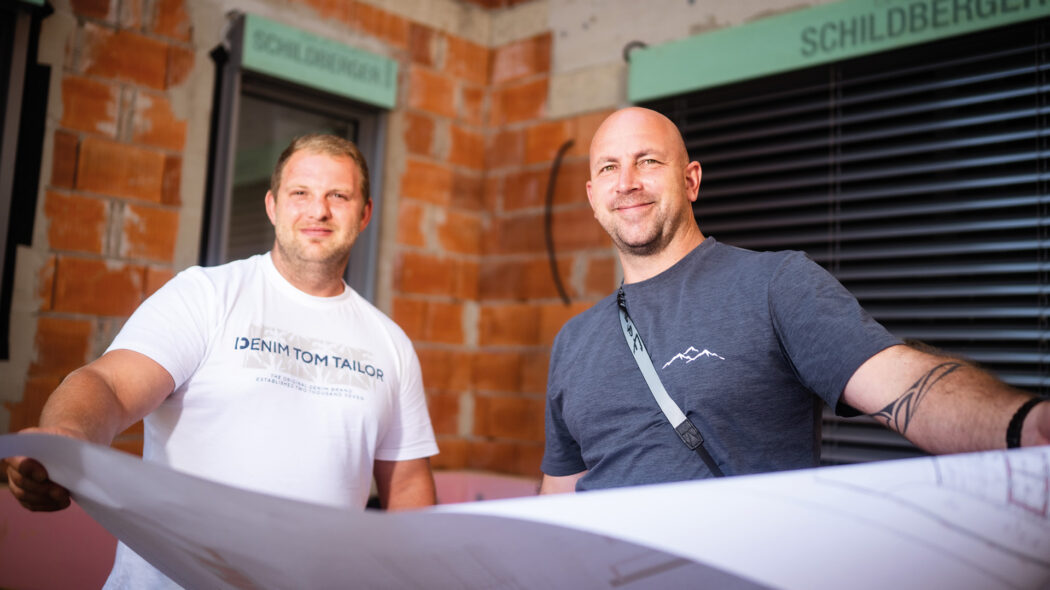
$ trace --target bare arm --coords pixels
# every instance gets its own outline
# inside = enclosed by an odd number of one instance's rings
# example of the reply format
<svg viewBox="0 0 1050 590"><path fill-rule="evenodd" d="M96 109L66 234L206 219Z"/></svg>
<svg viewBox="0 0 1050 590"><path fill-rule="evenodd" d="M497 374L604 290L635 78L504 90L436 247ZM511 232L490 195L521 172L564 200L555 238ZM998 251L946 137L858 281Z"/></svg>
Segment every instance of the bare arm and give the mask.
<svg viewBox="0 0 1050 590"><path fill-rule="evenodd" d="M542 495L547 494L570 493L575 492L577 481L585 475L588 471L583 471L578 473L566 476L552 476L544 474L542 479L539 493Z"/></svg>
<svg viewBox="0 0 1050 590"><path fill-rule="evenodd" d="M374 472L381 506L387 510L398 510L416 508L434 505L436 501L435 486L428 457L404 461L384 461L376 460L374 464Z"/></svg>
<svg viewBox="0 0 1050 590"><path fill-rule="evenodd" d="M40 426L22 431L57 434L101 444L109 444L116 435L155 409L174 388L174 382L165 369L144 355L126 350L115 350L68 375L48 399L41 414ZM69 503L68 491L48 479L46 469L37 461L24 457L13 457L5 460L9 486L16 499L28 509L47 511L65 508Z"/></svg>
<svg viewBox="0 0 1050 590"><path fill-rule="evenodd" d="M988 373L964 361L923 352L907 346L900 345L885 349L868 360L851 377L843 393L844 402L905 436L917 446L934 453L964 452L1004 448L1007 427L1016 410L1030 398L1031 394L1012 388ZM1024 422L1021 440L1023 446L1050 444L1050 403L1044 402L1034 407Z"/></svg>

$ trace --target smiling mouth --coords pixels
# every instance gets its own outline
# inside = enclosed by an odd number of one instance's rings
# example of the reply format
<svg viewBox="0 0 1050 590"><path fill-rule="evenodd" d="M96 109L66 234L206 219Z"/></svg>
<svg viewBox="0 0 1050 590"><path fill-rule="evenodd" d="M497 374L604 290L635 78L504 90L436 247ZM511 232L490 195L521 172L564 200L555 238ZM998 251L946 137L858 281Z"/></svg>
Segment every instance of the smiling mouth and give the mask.
<svg viewBox="0 0 1050 590"><path fill-rule="evenodd" d="M654 204L654 202L640 202L638 203L633 203L629 204L621 205L614 207L614 211L629 211L638 209L649 206Z"/></svg>

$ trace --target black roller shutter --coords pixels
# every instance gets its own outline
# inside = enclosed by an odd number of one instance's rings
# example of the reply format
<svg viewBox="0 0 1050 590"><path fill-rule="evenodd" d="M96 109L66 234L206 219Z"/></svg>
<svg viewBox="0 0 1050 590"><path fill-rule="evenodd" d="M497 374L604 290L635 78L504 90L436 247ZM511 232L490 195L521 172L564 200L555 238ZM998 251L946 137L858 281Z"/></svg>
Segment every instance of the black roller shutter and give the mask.
<svg viewBox="0 0 1050 590"><path fill-rule="evenodd" d="M648 103L673 119L683 131L691 157L703 164L703 180L695 214L704 233L734 245L759 250L800 249L827 268L893 333L966 357L988 368L1008 383L1041 395L1050 394L1050 352L1047 341L1050 255L1050 18L946 40ZM913 456L922 452L867 418L844 420L825 412L823 462L830 464Z"/></svg>

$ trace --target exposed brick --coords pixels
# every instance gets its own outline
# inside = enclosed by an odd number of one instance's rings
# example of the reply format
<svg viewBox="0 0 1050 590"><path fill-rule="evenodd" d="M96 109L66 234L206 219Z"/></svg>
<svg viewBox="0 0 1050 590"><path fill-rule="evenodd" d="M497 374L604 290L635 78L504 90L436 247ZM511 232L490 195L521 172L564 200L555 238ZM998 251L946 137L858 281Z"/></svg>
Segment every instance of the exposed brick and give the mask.
<svg viewBox="0 0 1050 590"><path fill-rule="evenodd" d="M574 144L569 150L568 155L573 156L588 156L590 143L594 134L602 122L614 111L608 110L580 115L575 118L575 125Z"/></svg>
<svg viewBox="0 0 1050 590"><path fill-rule="evenodd" d="M476 170L483 170L485 166L485 152L484 139L481 133L453 124L451 128L451 144L449 159L450 163L461 165Z"/></svg>
<svg viewBox="0 0 1050 590"><path fill-rule="evenodd" d="M86 320L43 316L38 319L35 339L34 356L29 368L29 374L35 376L52 376L60 378L89 361L93 328L92 321Z"/></svg>
<svg viewBox="0 0 1050 590"><path fill-rule="evenodd" d="M447 258L409 252L404 252L399 256L395 269L396 287L406 293L442 295L447 296L455 291L456 273L456 266L454 261Z"/></svg>
<svg viewBox="0 0 1050 590"><path fill-rule="evenodd" d="M476 126L481 126L484 122L486 90L481 87L474 87L464 83L461 87L460 118L469 124Z"/></svg>
<svg viewBox="0 0 1050 590"><path fill-rule="evenodd" d="M531 442L484 441L470 441L468 444L466 468L521 475L538 478L541 474L539 469L543 453L543 447L541 443Z"/></svg>
<svg viewBox="0 0 1050 590"><path fill-rule="evenodd" d="M447 344L461 344L465 341L462 323L462 304L430 301L426 305L424 332L424 341Z"/></svg>
<svg viewBox="0 0 1050 590"><path fill-rule="evenodd" d="M512 80L550 71L551 45L551 36L549 32L540 35L506 44L493 50L491 80L493 84L501 84Z"/></svg>
<svg viewBox="0 0 1050 590"><path fill-rule="evenodd" d="M78 140L76 135L62 130L56 130L54 136L54 143L52 153L51 185L57 188L73 188L75 181L77 160Z"/></svg>
<svg viewBox="0 0 1050 590"><path fill-rule="evenodd" d="M504 345L519 346L528 346L536 344L539 331L539 310L536 306L528 304L496 304L492 305L483 305L481 310L479 343L484 346L500 346Z"/></svg>
<svg viewBox="0 0 1050 590"><path fill-rule="evenodd" d="M186 8L185 0L154 0L154 13L152 25L152 31L157 34L186 42L192 40L192 23Z"/></svg>
<svg viewBox="0 0 1050 590"><path fill-rule="evenodd" d="M392 318L397 323L410 339L415 340L423 340L425 332L426 310L426 302L422 300L399 297L395 297L393 303L393 309Z"/></svg>
<svg viewBox="0 0 1050 590"><path fill-rule="evenodd" d="M554 204L580 204L587 203L586 184L590 177L589 168L589 161L585 159L566 159L561 163L555 185L553 199Z"/></svg>
<svg viewBox="0 0 1050 590"><path fill-rule="evenodd" d="M172 109L170 101L163 95L153 93L139 92L134 103L132 126L132 138L135 142L176 151L184 150L186 140L187 122L176 117Z"/></svg>
<svg viewBox="0 0 1050 590"><path fill-rule="evenodd" d="M63 107L60 125L66 128L100 134L112 138L116 136L120 109L120 89L117 85L68 74L62 78L62 101Z"/></svg>
<svg viewBox="0 0 1050 590"><path fill-rule="evenodd" d="M88 22L83 28L80 61L80 71L89 75L120 80L158 89L164 88L167 74L168 44L126 30L114 31L108 30Z"/></svg>
<svg viewBox="0 0 1050 590"><path fill-rule="evenodd" d="M527 300L538 299L547 299L559 297L559 293L551 273L549 260L545 257L538 257L530 260L487 260L482 263L479 284L479 295L482 300L503 299ZM558 268L565 288L569 290L570 297L577 295L571 289L568 279L571 268L571 260L567 258L558 259Z"/></svg>
<svg viewBox="0 0 1050 590"><path fill-rule="evenodd" d="M427 398L429 414L436 435L453 435L458 434L460 395L455 393L440 393L432 394L428 393Z"/></svg>
<svg viewBox="0 0 1050 590"><path fill-rule="evenodd" d="M564 252L578 249L601 248L610 247L612 243L608 235L594 218L593 213L589 206L570 209L555 212L552 225L554 242L557 251Z"/></svg>
<svg viewBox="0 0 1050 590"><path fill-rule="evenodd" d="M485 239L486 253L493 254L538 253L545 252L546 248L544 222L544 217L542 212L530 215L521 215L509 218L500 219L492 223L486 233ZM557 227L554 234L557 238Z"/></svg>
<svg viewBox="0 0 1050 590"><path fill-rule="evenodd" d="M521 357L518 353L500 352L478 352L474 357L473 375L475 388L480 391L509 392L513 393L519 391L521 382Z"/></svg>
<svg viewBox="0 0 1050 590"><path fill-rule="evenodd" d="M450 206L471 211L482 211L483 205L484 178L471 172L455 171L453 175L452 193Z"/></svg>
<svg viewBox="0 0 1050 590"><path fill-rule="evenodd" d="M439 454L431 458L431 465L436 470L455 470L467 468L467 457L469 450L469 445L467 441L458 438L444 437L439 437L437 441L439 449Z"/></svg>
<svg viewBox="0 0 1050 590"><path fill-rule="evenodd" d="M425 246L425 237L423 233L423 218L424 208L407 199L402 199L399 204L399 209L397 217L397 236L396 240L398 244L410 246L421 247Z"/></svg>
<svg viewBox="0 0 1050 590"><path fill-rule="evenodd" d="M74 13L78 16L108 21L116 23L116 8L117 0L72 0L71 5Z"/></svg>
<svg viewBox="0 0 1050 590"><path fill-rule="evenodd" d="M37 297L39 301L39 311L50 311L53 307L54 285L54 280L57 261L57 256L49 256L45 262L40 268L37 273Z"/></svg>
<svg viewBox="0 0 1050 590"><path fill-rule="evenodd" d="M493 91L489 119L489 125L496 126L541 118L544 114L548 91L548 81L546 77L540 79L504 87Z"/></svg>
<svg viewBox="0 0 1050 590"><path fill-rule="evenodd" d="M355 3L356 11L355 18L358 25L363 31L389 43L398 48L407 49L409 40L409 21L395 14L364 3Z"/></svg>
<svg viewBox="0 0 1050 590"><path fill-rule="evenodd" d="M17 402L4 402L4 406L9 412L9 432L15 432L27 428L37 426L42 409L48 398L61 381L62 376L30 376L25 381L21 400Z"/></svg>
<svg viewBox="0 0 1050 590"><path fill-rule="evenodd" d="M427 66L434 66L434 55L435 31L430 27L413 22L409 22L409 55L412 62Z"/></svg>
<svg viewBox="0 0 1050 590"><path fill-rule="evenodd" d="M547 378L549 370L550 350L548 349L528 351L522 354L522 373L521 392L528 393L542 394L546 392Z"/></svg>
<svg viewBox="0 0 1050 590"><path fill-rule="evenodd" d="M357 3L350 0L299 0L301 4L305 4L313 8L317 11L318 15L327 20L334 20L348 24L356 25Z"/></svg>
<svg viewBox="0 0 1050 590"><path fill-rule="evenodd" d="M142 435L128 434L119 434L114 440L110 446L116 450L134 455L141 456L143 452L143 442Z"/></svg>
<svg viewBox="0 0 1050 590"><path fill-rule="evenodd" d="M530 208L541 207L545 205L546 193L549 174L549 169L533 169L516 171L507 175L503 193L503 210L508 211Z"/></svg>
<svg viewBox="0 0 1050 590"><path fill-rule="evenodd" d="M572 119L562 119L564 120L543 122L527 127L525 134L525 163L530 164L553 161L560 147L567 141L573 141L575 126Z"/></svg>
<svg viewBox="0 0 1050 590"><path fill-rule="evenodd" d="M177 211L146 206L127 204L124 211L120 252L121 257L136 259L146 259L170 263L174 257L176 237L178 232L179 216Z"/></svg>
<svg viewBox="0 0 1050 590"><path fill-rule="evenodd" d="M604 296L616 289L618 264L616 259L612 256L590 258L587 263L585 281L586 296Z"/></svg>
<svg viewBox="0 0 1050 590"><path fill-rule="evenodd" d="M475 408L474 435L533 441L544 441L544 401L540 399L532 399L502 396L486 396L482 395L475 398Z"/></svg>
<svg viewBox="0 0 1050 590"><path fill-rule="evenodd" d="M485 85L488 81L490 53L489 49L483 46L449 34L446 38L445 73L463 79L479 85Z"/></svg>
<svg viewBox="0 0 1050 590"><path fill-rule="evenodd" d="M426 162L418 159L409 158L401 180L401 194L406 197L414 198L443 206L447 206L451 200L453 173L448 166Z"/></svg>
<svg viewBox="0 0 1050 590"><path fill-rule="evenodd" d="M48 242L51 250L67 250L101 254L103 250L107 216L107 206L104 200L78 195L72 195L48 191L45 196L44 210L48 224Z"/></svg>
<svg viewBox="0 0 1050 590"><path fill-rule="evenodd" d="M414 64L410 66L408 90L408 106L447 117L452 118L456 115L455 95L456 86L452 79L421 66Z"/></svg>
<svg viewBox="0 0 1050 590"><path fill-rule="evenodd" d="M465 254L481 254L481 219L475 214L462 213L446 209L444 221L437 228L439 242L444 249L449 252Z"/></svg>
<svg viewBox="0 0 1050 590"><path fill-rule="evenodd" d="M453 296L460 299L471 300L476 300L478 293L479 265L477 262L462 260L458 260L454 266Z"/></svg>
<svg viewBox="0 0 1050 590"><path fill-rule="evenodd" d="M120 8L119 23L122 28L131 29L137 29L141 28L144 22L143 13L143 2L147 0L122 0L120 3Z"/></svg>
<svg viewBox="0 0 1050 590"><path fill-rule="evenodd" d="M428 392L436 391L451 392L462 392L470 389L472 384L473 358L471 354L446 348L432 348L417 345L416 348L422 369L424 383Z"/></svg>
<svg viewBox="0 0 1050 590"><path fill-rule="evenodd" d="M435 123L432 117L422 114L410 112L404 112L404 135L405 145L409 153L426 156L432 155L432 149L434 141Z"/></svg>
<svg viewBox="0 0 1050 590"><path fill-rule="evenodd" d="M81 142L76 179L76 188L115 196L133 198L156 202L162 202L165 165L165 155L159 152L97 138L87 137Z"/></svg>
<svg viewBox="0 0 1050 590"><path fill-rule="evenodd" d="M567 306L561 303L541 305L539 310L540 324L538 332L539 344L552 345L557 334L567 321L586 310L593 305L589 302L576 302Z"/></svg>
<svg viewBox="0 0 1050 590"><path fill-rule="evenodd" d="M499 212L501 208L502 195L506 182L506 176L501 174L491 172L486 174L483 184L482 205L484 210L490 212Z"/></svg>
<svg viewBox="0 0 1050 590"><path fill-rule="evenodd" d="M181 205L181 195L180 191L181 183L181 177L182 157L175 155L168 155L164 157L161 203L168 205Z"/></svg>
<svg viewBox="0 0 1050 590"><path fill-rule="evenodd" d="M125 317L130 315L141 301L143 292L144 274L141 266L110 263L105 261L65 257L60 257L57 263L55 274L54 303L54 311L63 312Z"/></svg>
<svg viewBox="0 0 1050 590"><path fill-rule="evenodd" d="M509 130L502 130L488 137L486 153L486 166L489 170L509 166L520 166L524 158L525 144L525 135L522 129L511 129Z"/></svg>
<svg viewBox="0 0 1050 590"><path fill-rule="evenodd" d="M195 62L195 55L193 51L179 46L170 46L167 55L167 72L165 82L165 88L171 88L179 85L186 80L193 69Z"/></svg>
<svg viewBox="0 0 1050 590"><path fill-rule="evenodd" d="M162 267L151 267L146 268L145 281L144 296L148 297L154 293L176 275L170 268Z"/></svg>

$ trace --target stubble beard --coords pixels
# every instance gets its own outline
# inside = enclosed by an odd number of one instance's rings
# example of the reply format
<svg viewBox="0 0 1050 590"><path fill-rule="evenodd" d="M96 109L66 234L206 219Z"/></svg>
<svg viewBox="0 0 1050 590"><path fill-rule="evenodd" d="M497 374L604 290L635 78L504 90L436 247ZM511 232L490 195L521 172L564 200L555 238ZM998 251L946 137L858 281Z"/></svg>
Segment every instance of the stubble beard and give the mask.
<svg viewBox="0 0 1050 590"><path fill-rule="evenodd" d="M285 240L277 239L276 245L282 257L291 265L305 272L325 274L337 274L341 276L349 258L350 250L357 236L353 236L348 247L329 250L321 255L310 253L305 245L298 242L293 237Z"/></svg>

